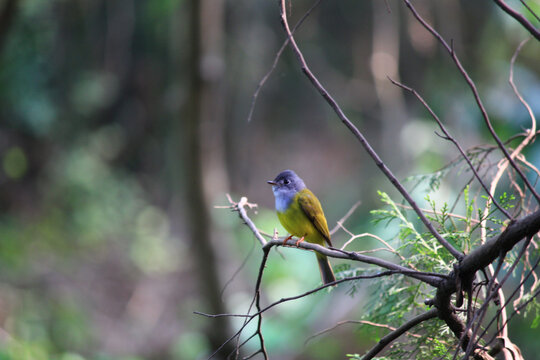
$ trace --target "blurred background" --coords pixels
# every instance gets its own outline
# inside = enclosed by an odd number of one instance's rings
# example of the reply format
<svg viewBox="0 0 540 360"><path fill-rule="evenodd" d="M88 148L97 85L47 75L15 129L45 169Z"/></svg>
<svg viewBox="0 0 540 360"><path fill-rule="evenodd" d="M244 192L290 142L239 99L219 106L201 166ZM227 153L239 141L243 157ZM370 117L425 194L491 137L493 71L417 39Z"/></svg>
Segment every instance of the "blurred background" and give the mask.
<svg viewBox="0 0 540 360"><path fill-rule="evenodd" d="M261 0L0 0L0 319L1 359L59 359L64 360L205 359L242 323L242 319L209 319L192 313L246 312L251 300L261 256L260 246L234 212L214 207L227 204L226 192L236 200L243 196L259 206L252 218L263 231L284 233L273 211L273 196L266 182L283 169L294 169L321 199L331 228L357 200L362 204L346 224L355 233L370 231L389 238L396 230L374 226L369 211L381 207L376 190L394 190L299 70L295 57L287 48L258 97L251 121L247 121L253 94L285 38L280 23L277 2ZM458 155L452 147L432 133L437 128L417 101L391 84L387 76L413 87L424 96L464 147L491 142L470 92L445 52L398 1L322 1L295 34L310 66L398 178L436 171ZM499 135L505 139L529 126L530 120L508 85L509 61L516 47L529 34L490 1L424 1L413 2L421 14L452 44L478 86ZM263 328L269 351L279 359L333 359L364 351L374 340L350 324L304 345L306 338L338 321L360 317L363 297L336 290L277 307L267 315ZM273 251L263 281L263 303L309 290L320 282L314 255L283 248L283 258ZM537 114L540 108L540 49L533 39L524 48L515 65L516 83ZM515 321L512 329L522 335L513 338L526 356L540 349L530 338L530 323ZM296 23L313 2L301 0L290 3L290 22ZM448 186L439 194L443 200L454 199L458 190ZM526 154L530 162L540 165L539 146ZM518 0L508 2L535 22ZM349 237L340 231L333 241L340 246ZM352 248L363 249L373 245L367 240ZM539 14L539 1L527 2ZM246 353L258 346L248 342ZM223 359L230 347L216 357Z"/></svg>

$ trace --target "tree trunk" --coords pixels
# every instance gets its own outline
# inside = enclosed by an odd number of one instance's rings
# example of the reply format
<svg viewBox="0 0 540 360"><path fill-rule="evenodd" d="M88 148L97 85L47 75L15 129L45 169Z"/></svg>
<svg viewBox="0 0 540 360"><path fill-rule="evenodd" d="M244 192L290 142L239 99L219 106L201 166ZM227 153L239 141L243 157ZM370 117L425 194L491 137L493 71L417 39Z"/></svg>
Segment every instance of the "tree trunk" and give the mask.
<svg viewBox="0 0 540 360"><path fill-rule="evenodd" d="M183 121L185 122L184 143L187 147L184 172L186 180L187 217L191 240L191 249L200 293L204 300L202 310L211 313L225 313L226 309L220 295L220 283L216 261L216 255L211 243L212 233L207 199L209 194L205 189L205 162L210 161L205 151L209 136L219 136L220 131L215 132L215 118L211 119L212 113L221 112L219 108L221 92L215 90L219 83L215 78L204 76L202 65L207 45L208 36L205 32L214 30L206 28L206 21L203 29L202 19L206 19L202 11L213 8L202 4L200 0L190 0L190 32L191 42L190 46L188 103ZM229 332L229 325L226 317L208 319L206 330L211 349L216 349L227 339ZM229 345L221 353L224 358L232 349ZM209 106L216 110L208 111Z"/></svg>

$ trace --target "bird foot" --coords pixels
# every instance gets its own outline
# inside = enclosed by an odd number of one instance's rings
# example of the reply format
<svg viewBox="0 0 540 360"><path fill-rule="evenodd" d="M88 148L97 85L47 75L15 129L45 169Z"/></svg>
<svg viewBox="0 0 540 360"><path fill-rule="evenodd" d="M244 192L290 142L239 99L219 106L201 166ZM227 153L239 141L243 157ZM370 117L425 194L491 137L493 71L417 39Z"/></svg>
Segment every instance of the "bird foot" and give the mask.
<svg viewBox="0 0 540 360"><path fill-rule="evenodd" d="M300 243L304 241L304 236L302 236L295 244L296 247L298 247Z"/></svg>
<svg viewBox="0 0 540 360"><path fill-rule="evenodd" d="M284 247L286 244L286 242L292 238L292 235L289 235L289 236L285 238L282 244Z"/></svg>

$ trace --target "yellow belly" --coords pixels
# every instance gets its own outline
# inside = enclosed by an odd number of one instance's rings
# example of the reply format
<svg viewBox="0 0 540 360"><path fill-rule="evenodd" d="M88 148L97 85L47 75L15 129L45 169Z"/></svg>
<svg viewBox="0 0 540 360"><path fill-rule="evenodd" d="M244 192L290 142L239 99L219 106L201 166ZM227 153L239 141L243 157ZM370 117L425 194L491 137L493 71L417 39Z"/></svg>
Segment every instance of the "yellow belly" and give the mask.
<svg viewBox="0 0 540 360"><path fill-rule="evenodd" d="M295 196L288 209L284 212L277 212L278 219L285 229L292 235L298 237L304 237L305 240L309 242L324 245L324 239L301 208Z"/></svg>

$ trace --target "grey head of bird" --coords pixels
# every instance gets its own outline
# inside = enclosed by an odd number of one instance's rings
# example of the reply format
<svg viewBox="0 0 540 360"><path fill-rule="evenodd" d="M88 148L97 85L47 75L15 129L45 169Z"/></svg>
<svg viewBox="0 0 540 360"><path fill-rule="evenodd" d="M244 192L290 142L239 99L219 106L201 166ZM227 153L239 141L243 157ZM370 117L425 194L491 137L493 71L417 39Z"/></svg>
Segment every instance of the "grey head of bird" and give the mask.
<svg viewBox="0 0 540 360"><path fill-rule="evenodd" d="M281 212L285 211L289 206L297 192L301 190L306 188L306 187L303 181L294 171L290 170L285 170L278 174L273 181L267 181L268 184L272 185L272 189L275 197L275 201L276 209Z"/></svg>

